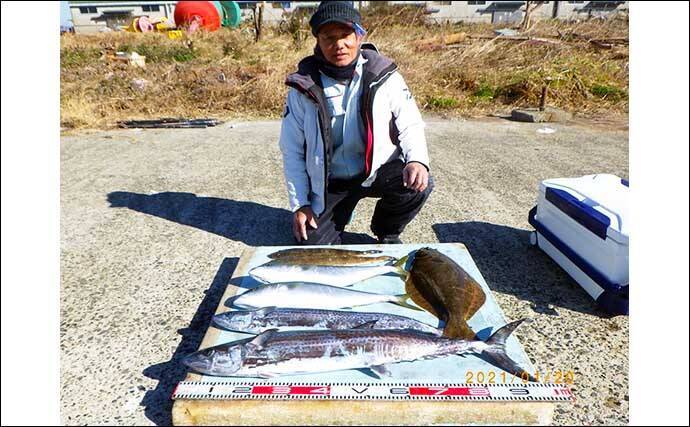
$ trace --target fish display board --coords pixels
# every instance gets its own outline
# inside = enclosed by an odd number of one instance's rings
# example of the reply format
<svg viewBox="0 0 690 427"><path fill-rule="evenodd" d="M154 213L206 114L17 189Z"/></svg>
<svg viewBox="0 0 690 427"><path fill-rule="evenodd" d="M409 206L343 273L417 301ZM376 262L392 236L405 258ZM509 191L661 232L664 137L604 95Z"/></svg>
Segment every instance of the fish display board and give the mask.
<svg viewBox="0 0 690 427"><path fill-rule="evenodd" d="M190 371L185 380L179 384L173 414L174 423L216 423L216 418L191 418L190 407L199 410L198 401L191 398L194 393L183 393L196 385L206 390L216 384L223 389L235 387L245 390L250 390L276 386L281 389L297 384L337 390L349 385L380 386L391 384L406 390L422 385L428 388L455 386L475 389L492 390L495 396L506 394L511 385L524 386L524 379L502 370L474 355L457 356L453 355L429 360L419 360L388 365L389 376L378 379L365 370L348 370L310 374L288 375L268 379L245 377L221 377L202 375ZM423 247L431 247L450 257L480 284L486 295L486 301L468 323L479 339L485 340L495 331L513 319L506 319L465 246L457 243L435 243L429 244L375 245L347 245L340 248L356 250L381 250L382 254L399 258ZM243 254L215 314L236 310L225 305L230 298L262 284L247 274L251 269L270 261L269 254L292 247L258 247L249 249ZM564 386L554 393L564 393L556 399L543 399L546 394L554 395L553 386L547 386L533 402L521 402L523 396L496 404L523 404L524 418L520 418L520 409L512 414L525 423L548 423L553 409L551 403L535 401L554 400L568 400L572 397ZM405 294L405 282L398 276L392 274L374 277L355 284L350 289L394 295ZM425 311L418 311L390 303L378 303L364 306L353 307L352 311L388 313L406 316L433 326L441 326L437 318ZM251 338L250 334L226 331L210 326L199 348L205 348L233 341ZM506 342L507 354L527 372L534 373L535 369L514 334ZM221 418L222 422L240 424L249 420L244 412L248 408L224 406L224 410L208 406L215 415L232 412L241 418ZM465 422L460 410L447 408L448 422ZM219 396L212 393L206 395L197 393L195 399L208 399L211 406ZM268 393L264 402L248 402L261 396L247 397L245 403L286 404L291 402L267 402L271 398ZM375 402L380 399L374 392L371 396L372 404L395 404L400 402ZM309 404L347 404L347 402L334 402L314 401L312 397ZM508 420L498 416L488 418L488 422L501 423ZM470 404L471 402L415 402L415 404L430 404L439 403ZM323 406L323 417L335 408ZM407 422L404 417L395 421L402 424ZM521 327L527 328L531 325L527 323ZM535 389L534 385L523 388ZM310 420L314 420L316 415L312 414ZM233 399L231 403L241 403Z"/></svg>

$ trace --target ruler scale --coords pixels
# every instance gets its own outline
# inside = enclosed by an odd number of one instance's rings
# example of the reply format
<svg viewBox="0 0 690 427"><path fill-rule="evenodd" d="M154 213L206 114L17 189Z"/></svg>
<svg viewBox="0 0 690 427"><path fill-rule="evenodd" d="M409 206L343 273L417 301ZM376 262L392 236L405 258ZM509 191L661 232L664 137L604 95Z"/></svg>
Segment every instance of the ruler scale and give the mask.
<svg viewBox="0 0 690 427"><path fill-rule="evenodd" d="M178 384L172 395L172 399L205 400L414 400L439 401L573 401L574 397L567 385L546 383L508 384L461 384L405 383L283 383L223 382L183 381Z"/></svg>

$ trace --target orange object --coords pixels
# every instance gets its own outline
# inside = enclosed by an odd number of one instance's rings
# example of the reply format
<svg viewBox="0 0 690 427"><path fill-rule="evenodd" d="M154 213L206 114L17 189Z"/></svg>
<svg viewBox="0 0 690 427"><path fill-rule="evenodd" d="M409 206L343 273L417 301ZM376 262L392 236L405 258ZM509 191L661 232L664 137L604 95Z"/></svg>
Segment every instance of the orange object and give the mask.
<svg viewBox="0 0 690 427"><path fill-rule="evenodd" d="M200 24L201 28L210 31L215 31L220 27L221 21L216 8L211 1L180 1L176 3L174 15L175 22L178 27L190 27L195 21Z"/></svg>

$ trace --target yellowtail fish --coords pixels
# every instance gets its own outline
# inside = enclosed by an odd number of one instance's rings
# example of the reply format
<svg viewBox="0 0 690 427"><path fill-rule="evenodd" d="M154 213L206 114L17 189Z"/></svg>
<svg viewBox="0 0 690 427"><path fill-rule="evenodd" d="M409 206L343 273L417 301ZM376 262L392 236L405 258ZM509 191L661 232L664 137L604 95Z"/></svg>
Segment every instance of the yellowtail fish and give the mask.
<svg viewBox="0 0 690 427"><path fill-rule="evenodd" d="M262 285L230 298L225 305L246 309L253 309L274 306L289 308L329 309L348 308L378 303L391 303L421 311L421 309L407 302L409 298L407 294L397 295L389 295L366 292L314 283L292 282L288 283L275 283Z"/></svg>
<svg viewBox="0 0 690 427"><path fill-rule="evenodd" d="M407 255L392 265L372 266L340 266L308 265L286 263L281 260L273 260L250 270L249 275L259 281L265 283L288 282L300 282L319 283L334 286L345 287L369 278L390 273L404 276L408 275L404 268L407 259Z"/></svg>

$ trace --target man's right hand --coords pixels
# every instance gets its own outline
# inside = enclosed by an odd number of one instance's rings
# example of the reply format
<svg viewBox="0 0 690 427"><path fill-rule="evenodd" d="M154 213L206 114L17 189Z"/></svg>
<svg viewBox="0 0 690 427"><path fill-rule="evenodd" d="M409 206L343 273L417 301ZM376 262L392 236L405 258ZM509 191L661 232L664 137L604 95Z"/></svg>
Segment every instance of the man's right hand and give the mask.
<svg viewBox="0 0 690 427"><path fill-rule="evenodd" d="M293 234L297 242L305 241L308 239L307 232L307 224L314 229L318 228L317 227L317 223L313 212L310 206L304 206L295 212L293 218Z"/></svg>

